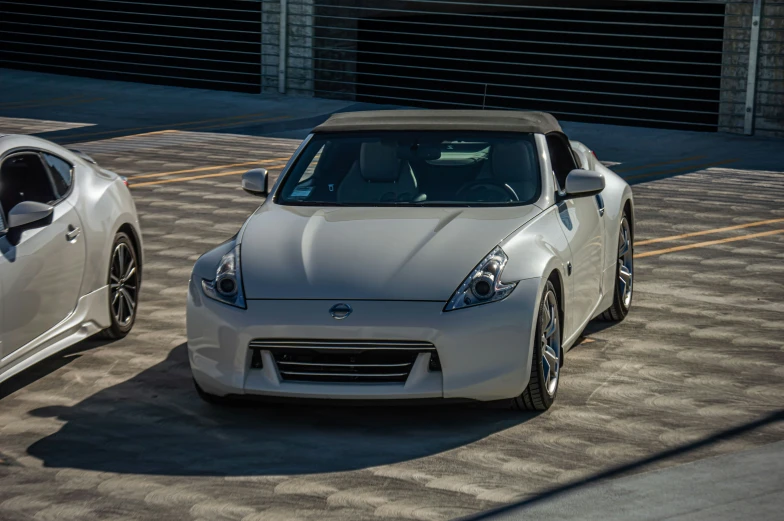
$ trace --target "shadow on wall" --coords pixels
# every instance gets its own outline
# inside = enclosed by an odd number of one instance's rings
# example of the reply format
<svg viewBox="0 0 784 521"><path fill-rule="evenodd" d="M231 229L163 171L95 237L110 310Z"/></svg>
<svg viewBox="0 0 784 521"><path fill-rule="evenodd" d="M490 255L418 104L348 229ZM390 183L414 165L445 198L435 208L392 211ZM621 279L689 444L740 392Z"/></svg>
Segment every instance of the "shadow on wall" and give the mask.
<svg viewBox="0 0 784 521"><path fill-rule="evenodd" d="M348 471L420 458L462 446L531 419L534 415L480 406L395 407L389 406L261 405L257 404L227 408L217 408L201 402L192 386L185 343L174 349L165 361L116 386L103 390L72 407L43 407L32 412L38 417L56 417L65 423L59 431L32 445L27 453L42 460L46 467L154 475L190 475L199 476L272 475Z"/></svg>

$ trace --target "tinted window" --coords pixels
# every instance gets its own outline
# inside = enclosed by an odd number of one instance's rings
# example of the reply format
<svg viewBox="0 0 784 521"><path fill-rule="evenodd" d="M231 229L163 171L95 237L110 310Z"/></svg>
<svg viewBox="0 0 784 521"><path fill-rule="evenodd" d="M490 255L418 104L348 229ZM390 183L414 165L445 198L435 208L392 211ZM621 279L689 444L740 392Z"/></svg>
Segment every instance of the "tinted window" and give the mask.
<svg viewBox="0 0 784 521"><path fill-rule="evenodd" d="M58 193L58 197L62 197L69 191L72 181L72 166L60 158L44 153L43 154L44 159L50 168L55 186Z"/></svg>
<svg viewBox="0 0 784 521"><path fill-rule="evenodd" d="M547 137L547 143L550 154L551 162L554 173L561 189L564 189L567 175L576 168L576 164L572 155L570 147L562 136L555 134L549 134Z"/></svg>
<svg viewBox="0 0 784 521"><path fill-rule="evenodd" d="M316 135L305 148L284 180L276 198L278 204L333 206L349 205L362 206L408 205L451 206L499 206L529 204L538 198L540 191L540 172L535 142L531 134L506 134L482 132L379 132L360 135L340 133Z"/></svg>
<svg viewBox="0 0 784 521"><path fill-rule="evenodd" d="M7 213L19 203L25 201L34 201L44 203L52 203L58 198L55 193L48 173L38 154L34 153L22 153L7 158L0 169L0 203Z"/></svg>

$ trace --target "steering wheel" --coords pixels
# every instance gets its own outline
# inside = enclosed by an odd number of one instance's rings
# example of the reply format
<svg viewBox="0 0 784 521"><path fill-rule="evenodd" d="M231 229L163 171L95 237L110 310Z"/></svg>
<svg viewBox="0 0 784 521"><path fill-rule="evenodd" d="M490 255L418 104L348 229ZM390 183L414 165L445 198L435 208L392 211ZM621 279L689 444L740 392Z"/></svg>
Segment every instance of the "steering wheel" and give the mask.
<svg viewBox="0 0 784 521"><path fill-rule="evenodd" d="M466 201L475 202L491 202L520 201L514 190L506 184L500 182L487 179L473 181L460 188L456 194L458 198L463 197Z"/></svg>

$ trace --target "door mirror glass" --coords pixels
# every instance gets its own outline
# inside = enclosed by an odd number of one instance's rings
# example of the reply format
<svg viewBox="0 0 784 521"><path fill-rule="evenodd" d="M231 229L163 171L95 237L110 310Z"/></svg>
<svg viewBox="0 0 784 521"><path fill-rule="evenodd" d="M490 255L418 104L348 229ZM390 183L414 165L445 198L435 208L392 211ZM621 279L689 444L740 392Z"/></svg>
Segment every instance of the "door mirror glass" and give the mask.
<svg viewBox="0 0 784 521"><path fill-rule="evenodd" d="M565 186L566 196L570 198L577 197L592 196L601 192L605 187L605 180L603 174L590 170L574 169L567 176Z"/></svg>
<svg viewBox="0 0 784 521"><path fill-rule="evenodd" d="M34 201L24 201L16 205L8 212L7 225L9 230L17 230L37 228L45 226L51 223L54 208L50 205Z"/></svg>
<svg viewBox="0 0 784 521"><path fill-rule="evenodd" d="M242 188L247 192L253 195L260 196L264 196L268 194L268 173L266 169L262 168L258 168L247 171L242 177Z"/></svg>

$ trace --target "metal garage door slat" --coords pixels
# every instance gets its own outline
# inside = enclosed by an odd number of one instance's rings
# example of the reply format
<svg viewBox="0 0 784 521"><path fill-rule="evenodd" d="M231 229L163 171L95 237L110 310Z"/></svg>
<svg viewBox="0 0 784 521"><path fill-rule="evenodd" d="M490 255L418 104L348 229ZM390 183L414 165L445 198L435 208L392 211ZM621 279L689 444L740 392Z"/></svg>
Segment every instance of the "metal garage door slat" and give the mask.
<svg viewBox="0 0 784 521"><path fill-rule="evenodd" d="M99 39L70 36L63 36L49 35L48 38L59 38L67 40L74 40L101 43L110 43L126 45L145 46L178 49L183 49L191 51L207 51L213 53L224 53L245 54L257 56L259 52L239 51L217 49L202 47L187 47L168 44L157 44L116 40ZM10 34L22 35L39 36L34 33L4 30L4 32ZM235 43L246 43L232 40L220 40ZM124 33L127 34L139 34L137 33ZM40 24L39 27L46 27Z"/></svg>
<svg viewBox="0 0 784 521"><path fill-rule="evenodd" d="M615 0L578 4L570 0L284 0L226 0L219 3L205 0L46 0L41 5L18 0L0 0L0 66L126 80L256 92L286 92L349 100L426 107L482 107L550 111L565 119L704 130L777 129L783 126L784 62L777 59L784 51L784 2L777 0Z"/></svg>
<svg viewBox="0 0 784 521"><path fill-rule="evenodd" d="M640 124L701 129L717 128L721 107L743 104L734 98L721 106L724 76L737 77L732 71L725 74L722 61L744 56L744 50L723 50L725 25L742 25L741 20L729 24L725 18L725 2L670 2L629 0L576 7L559 0L542 4L445 0L296 0L287 2L289 34L287 67L297 79L286 84L288 90L341 99L436 107L463 106L546 110L570 119ZM264 0L271 13L282 3ZM270 80L277 71L267 68L264 72Z"/></svg>
<svg viewBox="0 0 784 521"><path fill-rule="evenodd" d="M178 85L183 86L258 92L261 84L261 5L259 1L223 0L220 8L194 4L193 0L167 0L163 3L110 0L46 0L42 3L33 4L19 0L0 0L0 65L46 72L76 74L102 78Z"/></svg>
<svg viewBox="0 0 784 521"><path fill-rule="evenodd" d="M255 46L258 44L240 40L232 40L209 38L202 38L195 36L153 35L157 38L161 39L171 38L180 39L201 40L220 43L235 43ZM3 24L38 27L55 28L61 29L65 26L58 25L19 22L3 20ZM146 43L95 39L92 41L120 43L131 45L153 45ZM116 34L115 32L102 29L79 28L78 31L107 32L112 34ZM121 34L127 35L142 36L151 36L151 33L141 33L125 31ZM220 49L208 49L200 48L203 50L210 50L214 52L234 52L232 51L224 51ZM192 47L181 47L166 45L160 45L164 47L195 49ZM68 34L65 38L81 39ZM258 55L258 52L247 53L249 54ZM4 29L2 32L11 32ZM34 33L24 33L27 34L36 34ZM46 36L52 37L51 34Z"/></svg>

